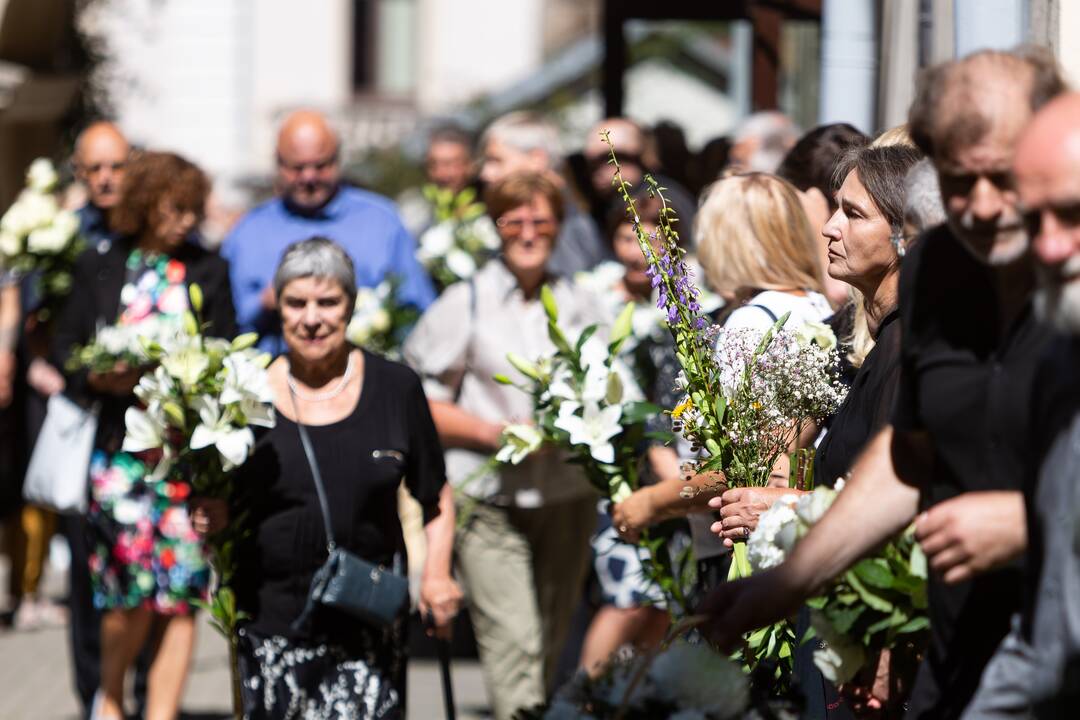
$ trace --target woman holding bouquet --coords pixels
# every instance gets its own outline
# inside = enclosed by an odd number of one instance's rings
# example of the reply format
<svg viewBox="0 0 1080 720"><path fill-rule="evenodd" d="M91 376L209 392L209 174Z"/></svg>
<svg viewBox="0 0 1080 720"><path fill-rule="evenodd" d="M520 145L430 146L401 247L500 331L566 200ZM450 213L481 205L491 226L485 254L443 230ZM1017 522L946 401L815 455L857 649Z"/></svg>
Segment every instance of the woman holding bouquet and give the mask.
<svg viewBox="0 0 1080 720"><path fill-rule="evenodd" d="M104 612L101 628L101 684L90 715L97 720L121 719L125 675L145 645L151 648L146 717L167 719L176 717L192 652L195 634L193 601L204 598L210 570L188 508L190 486L181 476L154 477L151 473L158 459L151 454L122 452L125 410L136 402L133 390L145 368L119 364L106 372L80 371L67 374L67 393L84 404L100 406L97 435L90 467L91 503L88 518L91 552L90 565L95 605ZM228 337L236 331L226 262L188 240L202 215L211 184L203 172L189 161L170 153L145 152L128 165L121 201L112 211L111 221L119 239L110 245L86 250L75 264L73 288L58 317L54 348L54 365L63 368L74 347L90 343L99 327L112 324L135 325L150 320L180 323L189 306L188 287L197 283L204 292L203 320L209 324L209 334ZM199 521L206 522L206 511L198 511Z"/></svg>
<svg viewBox="0 0 1080 720"><path fill-rule="evenodd" d="M370 623L320 604L307 613L309 590L316 572L328 560L328 540L362 560L404 573L404 542L397 512L397 492L402 479L423 509L428 549L420 590L420 614L432 617L437 633L446 634L462 597L449 572L455 521L452 494L446 483L442 452L420 380L410 369L348 344L345 334L357 293L353 263L347 253L329 239L311 238L288 247L272 280L287 351L269 367L269 382L275 399L276 425L259 436L252 456L239 470L236 486L252 490L243 503L251 533L241 546L235 583L239 609L250 617L240 630L239 655L245 718L310 718L337 720L405 718L405 623L407 607L386 627ZM324 519L315 472L326 496L328 519Z"/></svg>
<svg viewBox="0 0 1080 720"><path fill-rule="evenodd" d="M590 555L588 544L595 522L596 495L579 469L566 464L561 454L549 451L534 452L519 464L505 466L494 472L477 472L500 447L503 427L533 417L533 401L525 392L493 381L494 375L515 373L506 356L509 351L531 360L553 352L539 290L546 282L556 298L560 326L575 331L602 319L598 300L585 290L548 273L548 266L563 213L562 193L551 181L537 174L513 174L489 187L484 200L501 238L501 255L488 263L472 280L452 285L424 314L404 347L405 358L422 376L441 440L445 448L449 480L471 499L468 517L456 543L458 566L467 592L487 685L498 720L509 720L517 710L543 703L584 581Z"/></svg>

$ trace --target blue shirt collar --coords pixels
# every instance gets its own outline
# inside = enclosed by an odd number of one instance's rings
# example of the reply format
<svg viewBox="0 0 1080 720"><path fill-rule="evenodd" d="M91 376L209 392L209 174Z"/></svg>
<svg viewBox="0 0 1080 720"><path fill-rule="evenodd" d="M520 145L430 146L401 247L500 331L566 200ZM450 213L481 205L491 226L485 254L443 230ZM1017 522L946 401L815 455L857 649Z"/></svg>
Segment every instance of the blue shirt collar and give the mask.
<svg viewBox="0 0 1080 720"><path fill-rule="evenodd" d="M337 220L345 211L345 185L339 185L334 194L323 206L313 211L300 208L293 204L285 197L280 198L282 206L287 214L296 217L315 220Z"/></svg>

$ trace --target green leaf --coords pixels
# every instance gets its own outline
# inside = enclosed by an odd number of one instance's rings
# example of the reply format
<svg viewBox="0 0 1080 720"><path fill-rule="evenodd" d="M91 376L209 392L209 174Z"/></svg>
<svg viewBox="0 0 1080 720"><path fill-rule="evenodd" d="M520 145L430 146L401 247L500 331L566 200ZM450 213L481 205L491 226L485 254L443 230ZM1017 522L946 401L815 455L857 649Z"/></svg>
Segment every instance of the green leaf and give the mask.
<svg viewBox="0 0 1080 720"><path fill-rule="evenodd" d="M548 318L551 323L556 323L558 319L558 307L553 293L550 287L545 284L540 291L540 299Z"/></svg>
<svg viewBox="0 0 1080 720"><path fill-rule="evenodd" d="M203 293L200 286L196 283L192 283L189 287L189 297L192 310L197 314L202 312L204 300Z"/></svg>
<svg viewBox="0 0 1080 720"><path fill-rule="evenodd" d="M507 385L511 386L516 385L510 378L503 374L497 374L493 376L493 380L497 383L503 385Z"/></svg>
<svg viewBox="0 0 1080 720"><path fill-rule="evenodd" d="M924 580L928 579L928 571L927 558L918 543L913 543L910 558L910 566L912 574Z"/></svg>
<svg viewBox="0 0 1080 720"><path fill-rule="evenodd" d="M892 614L869 626L865 632L865 636L871 636L891 627L904 624L908 619L906 614L901 609L895 609Z"/></svg>
<svg viewBox="0 0 1080 720"><path fill-rule="evenodd" d="M594 324L585 328L581 333L575 345L575 349L579 354L587 341L594 335L597 330L598 326Z"/></svg>
<svg viewBox="0 0 1080 720"><path fill-rule="evenodd" d="M877 595L876 595L863 584L854 570L850 570L844 575L845 579L859 595L861 600L874 609L886 613L891 613L893 609L893 604Z"/></svg>
<svg viewBox="0 0 1080 720"><path fill-rule="evenodd" d="M852 627L866 608L865 604L853 607L843 607L826 611L828 619L838 632L845 634L849 632Z"/></svg>
<svg viewBox="0 0 1080 720"><path fill-rule="evenodd" d="M918 632L929 628L930 624L930 620L926 615L921 615L913 618L897 629L897 634L902 634Z"/></svg>
<svg viewBox="0 0 1080 720"><path fill-rule="evenodd" d="M662 409L658 406L651 403L640 401L628 402L623 405L623 411L621 421L624 426L644 422L663 413Z"/></svg>
<svg viewBox="0 0 1080 720"><path fill-rule="evenodd" d="M882 560L874 558L867 558L857 563L853 568L854 572L858 575L860 580L870 586L887 590L892 589L894 584L894 577Z"/></svg>
<svg viewBox="0 0 1080 720"><path fill-rule="evenodd" d="M162 409L166 415L173 423L176 427L181 429L185 428L186 420L184 413L180 405L172 401L162 404Z"/></svg>
<svg viewBox="0 0 1080 720"><path fill-rule="evenodd" d="M548 332L549 338L563 356L573 359L576 363L577 354L573 350L561 330L555 322L552 321L548 323Z"/></svg>

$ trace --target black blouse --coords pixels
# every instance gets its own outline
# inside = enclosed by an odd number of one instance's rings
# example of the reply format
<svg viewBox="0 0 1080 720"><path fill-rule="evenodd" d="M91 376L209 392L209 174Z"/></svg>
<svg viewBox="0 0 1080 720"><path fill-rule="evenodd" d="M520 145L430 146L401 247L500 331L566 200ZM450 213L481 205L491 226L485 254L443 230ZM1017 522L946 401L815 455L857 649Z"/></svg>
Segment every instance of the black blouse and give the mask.
<svg viewBox="0 0 1080 720"><path fill-rule="evenodd" d="M882 320L875 345L858 370L844 403L832 419L828 430L818 448L815 457L814 484L832 487L850 468L869 439L889 422L898 387L900 367L900 327L898 310L894 310Z"/></svg>
<svg viewBox="0 0 1080 720"><path fill-rule="evenodd" d="M404 558L404 543L397 508L397 489L403 477L412 495L427 509L436 508L445 478L443 453L419 378L412 370L364 351L365 369L362 392L353 413L336 423L307 427L325 487L336 544L371 562L392 567L396 553ZM252 629L263 634L293 637L290 626L303 610L313 575L327 558L327 539L314 482L295 423L278 413L276 425L259 436L253 456L241 468L237 481L242 490L250 492L250 519L246 524L253 529L242 548L236 583L240 608L252 617ZM324 635L332 626L335 636L347 635L351 620L326 613L316 617L311 634Z"/></svg>
<svg viewBox="0 0 1080 720"><path fill-rule="evenodd" d="M944 225L925 234L905 258L899 283L902 333L901 374L892 423L899 431L926 432L933 445L934 467L920 489L923 509L967 492L997 490L1023 491L1034 379L1038 361L1053 333L1035 319L1030 303L1004 331L992 270L976 261ZM1011 615L1020 608L1022 574L1019 562L962 583L947 585L933 572L929 580L931 632L930 649L912 692L908 718L958 718L975 691L984 667L1008 630Z"/></svg>

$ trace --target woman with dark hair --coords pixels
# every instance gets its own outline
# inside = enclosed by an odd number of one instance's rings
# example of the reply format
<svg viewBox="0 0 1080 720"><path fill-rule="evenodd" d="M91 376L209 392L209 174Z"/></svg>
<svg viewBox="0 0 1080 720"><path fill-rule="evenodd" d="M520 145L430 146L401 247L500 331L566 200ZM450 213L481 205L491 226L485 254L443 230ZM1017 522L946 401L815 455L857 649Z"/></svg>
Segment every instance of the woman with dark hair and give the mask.
<svg viewBox="0 0 1080 720"><path fill-rule="evenodd" d="M190 485L182 476L152 477L154 458L148 453L122 452L125 410L136 402L133 390L144 369L120 363L107 372L79 371L67 374L67 393L82 403L100 405L98 428L90 467L91 501L88 518L92 547L90 563L95 605L104 612L101 630L101 684L90 715L96 720L121 719L125 675L146 643L151 646L146 715L150 718L176 717L194 644L194 601L203 599L209 577L209 567L196 528L208 521L206 508L189 512ZM188 241L203 213L211 182L199 168L176 154L145 152L135 158L126 171L121 202L113 209L110 220L119 238L111 244L85 250L76 263L72 290L58 316L54 347L54 365L63 368L73 348L91 341L99 326L113 324L135 325L154 318L178 322L189 309L189 286L199 284L205 297L202 318L210 335L230 337L236 330L226 261Z"/></svg>
<svg viewBox="0 0 1080 720"><path fill-rule="evenodd" d="M836 210L834 198L834 172L838 161L848 149L868 144L869 138L851 125L844 123L836 123L816 127L805 133L787 154L776 171L777 175L789 181L795 188L814 232L817 237L825 223ZM825 294L833 308L838 308L848 301L848 285L828 275L827 243L821 243L822 266L825 273Z"/></svg>

